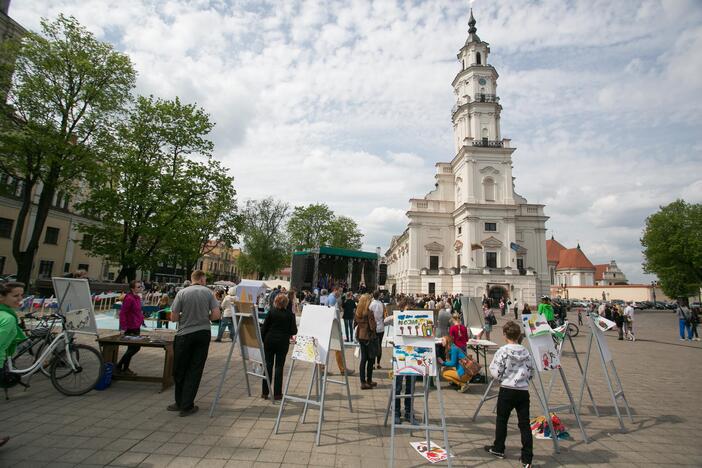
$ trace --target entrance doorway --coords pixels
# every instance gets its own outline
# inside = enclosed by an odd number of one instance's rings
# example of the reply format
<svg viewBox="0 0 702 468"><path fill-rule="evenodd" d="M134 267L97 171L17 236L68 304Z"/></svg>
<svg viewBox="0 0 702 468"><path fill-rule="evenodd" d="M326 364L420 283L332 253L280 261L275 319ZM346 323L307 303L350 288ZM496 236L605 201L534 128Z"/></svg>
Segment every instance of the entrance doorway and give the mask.
<svg viewBox="0 0 702 468"><path fill-rule="evenodd" d="M491 286L488 293L488 297L491 299L493 307L498 307L501 299L504 299L506 303L509 296L508 291L507 293L507 288L503 286L499 286L495 285L496 286Z"/></svg>

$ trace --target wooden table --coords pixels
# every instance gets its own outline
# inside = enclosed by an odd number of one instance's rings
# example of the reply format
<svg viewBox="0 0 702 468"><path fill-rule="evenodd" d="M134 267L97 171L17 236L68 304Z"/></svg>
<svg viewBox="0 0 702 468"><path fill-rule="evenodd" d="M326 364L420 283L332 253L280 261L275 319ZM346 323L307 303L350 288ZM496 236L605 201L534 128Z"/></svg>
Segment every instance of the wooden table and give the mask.
<svg viewBox="0 0 702 468"><path fill-rule="evenodd" d="M149 337L149 335L142 335L140 340L125 339L123 335L117 334L98 338L98 342L101 348L104 362L109 362L115 365L118 361L118 348L121 346L133 346L157 348L162 348L165 352L165 357L162 377L138 375L134 376L123 375L113 372L113 380L125 380L162 383L160 393L174 384L173 373L174 351L173 342L174 336L169 336Z"/></svg>

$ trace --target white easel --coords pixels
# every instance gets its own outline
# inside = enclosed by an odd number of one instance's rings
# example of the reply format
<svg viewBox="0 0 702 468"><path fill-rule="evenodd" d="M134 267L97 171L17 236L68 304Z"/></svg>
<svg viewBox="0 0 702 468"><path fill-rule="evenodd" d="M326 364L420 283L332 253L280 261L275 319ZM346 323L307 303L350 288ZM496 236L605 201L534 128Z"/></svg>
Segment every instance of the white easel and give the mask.
<svg viewBox="0 0 702 468"><path fill-rule="evenodd" d="M587 372L588 372L593 341L595 341L602 368L615 411L622 431L626 431L621 413L618 404L618 399L622 400L628 416L633 424L633 418L619 377L610 351L603 332L595 323L597 315L588 315L588 324L591 330L590 336L588 341L585 365L582 377L579 396L579 406L581 405L583 396L584 389L587 384ZM614 376L616 383L617 389L614 388L609 367Z"/></svg>
<svg viewBox="0 0 702 468"><path fill-rule="evenodd" d="M252 396L249 378L251 376L266 380L270 390L271 388L271 380L268 374L265 357L265 352L258 319L258 313L255 304L237 303L237 310L247 305L251 305L251 313L238 312L234 314L237 320L234 321L235 329L225 365L222 370L220 381L213 401L210 409L209 416L213 417L216 407L218 403L231 362L233 352L236 344L239 344L248 396ZM254 328L255 339L260 355L260 362L252 357L246 348L250 348L252 343L246 343L246 347L241 338L241 330L245 327ZM248 370L247 363L249 360L257 362L261 365L262 372L256 372ZM269 394L272 402L274 397L272 390Z"/></svg>
<svg viewBox="0 0 702 468"><path fill-rule="evenodd" d="M310 405L319 407L319 413L316 436L316 445L320 444L321 431L324 418L324 409L326 393L328 383L342 385L346 387L349 411L353 412L347 371L344 375L344 381L338 381L329 378L328 373L331 351L341 351L343 364L346 370L346 360L343 351L343 336L340 323L333 308L309 304L304 307L300 324L298 328L298 336L314 337L317 341L319 357L324 364L324 369L320 370L320 364L315 363L306 396L302 397L294 396L288 393L293 372L297 359L292 359L289 369L281 402L274 429L274 433L278 434L280 422L287 401L305 404L300 419L301 423L305 422L307 410ZM316 398L311 400L312 388L316 387Z"/></svg>

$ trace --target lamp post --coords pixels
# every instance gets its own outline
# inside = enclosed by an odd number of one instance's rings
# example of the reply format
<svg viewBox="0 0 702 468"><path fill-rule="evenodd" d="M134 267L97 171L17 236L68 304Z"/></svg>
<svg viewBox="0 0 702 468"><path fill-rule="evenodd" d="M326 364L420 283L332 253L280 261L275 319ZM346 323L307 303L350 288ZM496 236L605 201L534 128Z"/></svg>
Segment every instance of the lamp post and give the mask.
<svg viewBox="0 0 702 468"><path fill-rule="evenodd" d="M651 281L652 290L652 294L654 306L655 309L656 307L656 293L655 291L656 283L655 281Z"/></svg>

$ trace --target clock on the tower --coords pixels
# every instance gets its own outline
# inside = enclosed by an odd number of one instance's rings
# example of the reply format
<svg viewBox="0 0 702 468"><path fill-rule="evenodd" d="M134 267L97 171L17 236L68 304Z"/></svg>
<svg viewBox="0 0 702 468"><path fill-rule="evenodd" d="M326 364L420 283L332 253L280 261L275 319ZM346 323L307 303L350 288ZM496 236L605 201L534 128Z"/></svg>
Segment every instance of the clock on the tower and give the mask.
<svg viewBox="0 0 702 468"><path fill-rule="evenodd" d="M484 78L480 78L479 80L479 84L482 85L486 85L486 80Z"/></svg>

